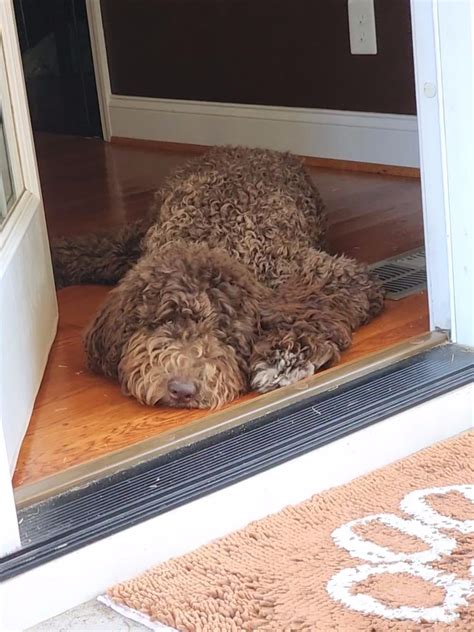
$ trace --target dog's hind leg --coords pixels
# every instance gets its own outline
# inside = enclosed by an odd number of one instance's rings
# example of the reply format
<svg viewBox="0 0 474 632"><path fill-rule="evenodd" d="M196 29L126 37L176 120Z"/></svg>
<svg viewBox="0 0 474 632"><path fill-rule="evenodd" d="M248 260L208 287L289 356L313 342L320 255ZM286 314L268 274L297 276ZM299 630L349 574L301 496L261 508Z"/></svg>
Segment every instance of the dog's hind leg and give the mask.
<svg viewBox="0 0 474 632"><path fill-rule="evenodd" d="M115 285L136 262L141 254L141 242L151 223L148 219L140 220L121 228L107 232L61 239L54 242L51 247L51 251L54 274L57 288L80 284L92 284Z"/></svg>
<svg viewBox="0 0 474 632"><path fill-rule="evenodd" d="M352 332L380 312L383 306L383 292L380 282L371 276L366 266L346 257L331 256L327 253L310 249L304 253L298 272L276 291L272 302L266 307L262 316L262 333L254 348L251 364L251 384L254 389L263 392L293 383L311 375L321 368L329 366L339 360L340 353L351 345Z"/></svg>

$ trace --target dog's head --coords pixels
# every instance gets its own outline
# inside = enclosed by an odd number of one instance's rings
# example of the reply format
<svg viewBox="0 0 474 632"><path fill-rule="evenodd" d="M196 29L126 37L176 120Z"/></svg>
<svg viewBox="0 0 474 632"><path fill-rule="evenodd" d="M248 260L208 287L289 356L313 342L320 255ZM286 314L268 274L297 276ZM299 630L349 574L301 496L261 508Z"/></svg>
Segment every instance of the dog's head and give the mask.
<svg viewBox="0 0 474 632"><path fill-rule="evenodd" d="M148 405L163 405L192 408L217 408L233 400L248 388L250 351L258 331L263 290L246 267L231 259L223 252L203 245L195 246L175 244L156 255L150 252L130 271L118 287L113 291L86 337L89 365L92 369L118 378L125 393Z"/></svg>
<svg viewBox="0 0 474 632"><path fill-rule="evenodd" d="M161 404L176 407L199 408L217 408L234 399L246 389L247 379L238 351L219 336L214 328L204 321L199 323L181 321L178 325L171 322L152 329L141 329L133 335L126 346L119 367L119 378L125 393L148 405Z"/></svg>

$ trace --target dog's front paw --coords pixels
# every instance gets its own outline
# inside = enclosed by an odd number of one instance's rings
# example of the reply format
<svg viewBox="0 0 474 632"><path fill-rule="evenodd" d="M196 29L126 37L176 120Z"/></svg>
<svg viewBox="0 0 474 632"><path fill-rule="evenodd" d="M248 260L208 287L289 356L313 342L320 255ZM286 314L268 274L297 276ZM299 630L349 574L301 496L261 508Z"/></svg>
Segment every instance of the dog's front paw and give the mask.
<svg viewBox="0 0 474 632"><path fill-rule="evenodd" d="M261 392L267 392L285 386L292 384L300 380L313 375L315 369L313 364L306 360L301 360L298 355L291 352L283 352L278 350L273 352L269 358L261 361L257 362L253 369L251 380L252 389Z"/></svg>
<svg viewBox="0 0 474 632"><path fill-rule="evenodd" d="M331 362L338 356L338 351L331 342L325 342L312 349L310 355L307 350L298 352L286 349L273 349L267 354L261 354L255 360L252 367L251 384L252 389L261 392L266 392L290 385L313 375L318 369Z"/></svg>

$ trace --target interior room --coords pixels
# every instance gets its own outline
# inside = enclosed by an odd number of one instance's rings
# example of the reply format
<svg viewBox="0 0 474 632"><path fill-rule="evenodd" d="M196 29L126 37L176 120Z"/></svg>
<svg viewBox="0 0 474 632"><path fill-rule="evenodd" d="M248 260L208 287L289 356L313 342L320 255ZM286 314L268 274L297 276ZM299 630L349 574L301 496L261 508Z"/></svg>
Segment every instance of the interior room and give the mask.
<svg viewBox="0 0 474 632"><path fill-rule="evenodd" d="M212 145L245 145L290 151L301 156L327 207L329 250L377 266L388 293L383 313L355 333L351 347L343 353L338 367L347 367L429 331L423 248L423 225L409 0L375 2L376 53L353 53L345 0L326 3L251 2L217 3L204 0L178 4L167 0L137 4L126 0L56 3L52 12L39 11L39 3L17 0L15 7L45 211L50 241L123 226L146 215L156 191L175 168ZM79 285L58 290L59 328L12 480L18 494L28 495L31 484L56 485L58 475L93 472L98 459L119 459L153 440L155 445L167 445L178 431L192 434L194 422L214 419L207 410L144 406L123 395L115 382L93 374L85 367L82 334L111 288L97 285ZM258 403L260 396L251 392L224 410L230 417L242 401Z"/></svg>

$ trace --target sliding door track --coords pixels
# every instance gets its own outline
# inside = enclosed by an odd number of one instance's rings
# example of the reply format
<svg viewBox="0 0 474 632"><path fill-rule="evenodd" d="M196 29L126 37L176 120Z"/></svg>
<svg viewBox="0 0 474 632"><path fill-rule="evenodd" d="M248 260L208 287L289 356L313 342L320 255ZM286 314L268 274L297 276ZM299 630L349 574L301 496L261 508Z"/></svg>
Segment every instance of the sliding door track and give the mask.
<svg viewBox="0 0 474 632"><path fill-rule="evenodd" d="M102 476L77 487L22 506L18 511L23 549L0 560L0 580L4 580L60 556L187 503L341 438L442 394L472 382L474 375L474 352L452 344L442 344L435 347L388 364L368 373L362 372L353 379L328 388L289 399L279 407L268 405L266 413L246 420L215 433L204 433L189 443L181 442L175 448L155 455L117 471L104 471Z"/></svg>

